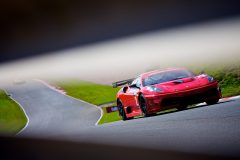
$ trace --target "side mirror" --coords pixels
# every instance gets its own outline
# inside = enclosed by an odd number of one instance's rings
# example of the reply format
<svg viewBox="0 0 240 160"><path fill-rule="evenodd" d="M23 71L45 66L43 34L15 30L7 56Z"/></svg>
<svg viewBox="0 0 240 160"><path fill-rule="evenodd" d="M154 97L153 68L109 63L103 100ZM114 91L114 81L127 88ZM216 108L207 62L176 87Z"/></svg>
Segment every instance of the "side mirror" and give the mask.
<svg viewBox="0 0 240 160"><path fill-rule="evenodd" d="M130 85L130 87L137 88L141 88L135 84L131 84L133 85Z"/></svg>
<svg viewBox="0 0 240 160"><path fill-rule="evenodd" d="M128 86L124 86L123 89L123 91L125 94L128 89Z"/></svg>

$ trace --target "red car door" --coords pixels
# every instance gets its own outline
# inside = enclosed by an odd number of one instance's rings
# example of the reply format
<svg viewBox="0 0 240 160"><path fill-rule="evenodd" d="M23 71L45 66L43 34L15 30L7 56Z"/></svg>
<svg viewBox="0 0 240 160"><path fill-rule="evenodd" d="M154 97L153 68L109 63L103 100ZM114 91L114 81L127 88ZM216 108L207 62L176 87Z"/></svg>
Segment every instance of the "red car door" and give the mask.
<svg viewBox="0 0 240 160"><path fill-rule="evenodd" d="M129 106L133 106L136 102L135 101L135 97L134 99L135 95L134 94L136 89L132 88L133 87L128 87L128 88L125 93L120 96L120 98L122 102L125 107Z"/></svg>
<svg viewBox="0 0 240 160"><path fill-rule="evenodd" d="M125 93L122 97L124 102L123 103L124 106L128 106L135 107L137 106L137 95L139 91L140 85L140 78L138 78L134 80L130 86L128 86L128 88Z"/></svg>

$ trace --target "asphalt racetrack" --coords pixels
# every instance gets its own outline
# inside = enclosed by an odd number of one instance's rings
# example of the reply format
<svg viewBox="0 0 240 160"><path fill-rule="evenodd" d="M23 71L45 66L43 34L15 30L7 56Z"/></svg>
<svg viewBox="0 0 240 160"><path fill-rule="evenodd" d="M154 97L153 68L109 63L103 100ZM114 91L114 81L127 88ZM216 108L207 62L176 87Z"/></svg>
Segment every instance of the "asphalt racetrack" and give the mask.
<svg viewBox="0 0 240 160"><path fill-rule="evenodd" d="M16 83L9 87L5 89L12 99L13 99L19 103L25 111L27 116L29 120L28 125L18 134L25 136L37 136L45 137L54 136L59 133L64 134L68 134L68 132L78 132L90 126L94 126L101 114L101 111L95 106L75 99L67 96L49 88L49 87L35 80L31 80L20 84Z"/></svg>
<svg viewBox="0 0 240 160"><path fill-rule="evenodd" d="M25 129L20 132L17 136L34 137L43 137L59 139L63 139L81 142L116 145L123 146L134 146L151 149L169 150L187 153L192 153L223 156L233 156L240 157L240 99L220 103L209 106L202 105L197 108L189 109L182 111L159 115L152 117L135 119L127 121L120 121L102 125L95 125L101 114L100 110L95 106L82 102L53 90L41 83L36 81L27 81L26 83L20 84L14 84L6 89L13 99L17 101L24 109L29 119L29 122Z"/></svg>

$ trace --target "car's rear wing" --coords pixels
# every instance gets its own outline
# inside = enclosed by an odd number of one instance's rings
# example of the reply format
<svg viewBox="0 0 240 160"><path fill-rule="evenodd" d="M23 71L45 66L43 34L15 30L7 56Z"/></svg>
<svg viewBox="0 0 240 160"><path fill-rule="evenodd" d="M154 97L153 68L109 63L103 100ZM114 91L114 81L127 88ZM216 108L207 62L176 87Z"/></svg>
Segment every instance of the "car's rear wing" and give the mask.
<svg viewBox="0 0 240 160"><path fill-rule="evenodd" d="M112 83L113 88L115 88L119 86L126 85L124 84L129 84L135 79L133 78L131 79L129 79L115 82Z"/></svg>

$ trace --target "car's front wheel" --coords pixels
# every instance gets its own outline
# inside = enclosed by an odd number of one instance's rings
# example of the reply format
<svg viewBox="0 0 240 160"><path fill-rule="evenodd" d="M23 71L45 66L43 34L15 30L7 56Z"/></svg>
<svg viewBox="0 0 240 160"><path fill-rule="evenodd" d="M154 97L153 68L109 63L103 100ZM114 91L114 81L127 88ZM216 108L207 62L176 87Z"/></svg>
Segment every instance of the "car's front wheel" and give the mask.
<svg viewBox="0 0 240 160"><path fill-rule="evenodd" d="M188 105L184 104L183 104L177 107L178 112L179 111L185 110L186 109Z"/></svg>
<svg viewBox="0 0 240 160"><path fill-rule="evenodd" d="M218 103L219 99L210 99L212 100L208 100L206 101L207 105L212 105Z"/></svg>
<svg viewBox="0 0 240 160"><path fill-rule="evenodd" d="M139 99L139 104L142 111L144 117L148 117L152 115L148 113L146 100L145 99L142 94L141 96L140 94Z"/></svg>

